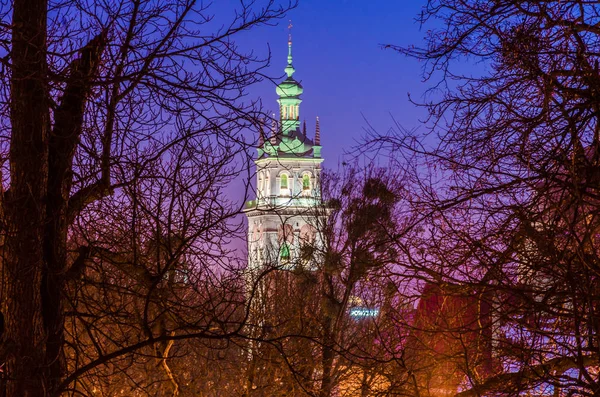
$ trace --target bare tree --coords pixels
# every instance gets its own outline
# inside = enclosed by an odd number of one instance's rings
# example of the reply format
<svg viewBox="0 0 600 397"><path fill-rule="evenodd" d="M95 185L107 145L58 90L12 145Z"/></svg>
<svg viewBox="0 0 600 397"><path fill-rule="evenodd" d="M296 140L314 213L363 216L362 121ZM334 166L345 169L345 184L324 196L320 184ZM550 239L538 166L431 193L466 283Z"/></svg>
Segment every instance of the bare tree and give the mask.
<svg viewBox="0 0 600 397"><path fill-rule="evenodd" d="M253 328L247 372L246 395L309 395L314 396L391 395L404 386L405 370L398 364L407 330L394 321L400 311L396 304L402 299L392 271L397 259L394 244L399 223L398 211L401 203L401 186L393 173L385 169L349 167L340 174L328 173L321 187L325 202L320 206L307 208L305 218L315 235L289 227L290 233L298 233L298 238L289 239L281 232L279 245L263 255L263 270L255 277L259 292L253 298L254 312L248 324ZM282 231L288 225L282 215ZM286 260L280 260L281 252L285 252ZM282 251L283 246L292 252Z"/></svg>
<svg viewBox="0 0 600 397"><path fill-rule="evenodd" d="M358 295L361 288L365 293L364 299L368 302L369 295L375 294L374 290L385 284L387 270L396 263L397 254L392 243L398 237L399 221L397 214L398 205L401 200L399 180L384 170L369 168L365 170L350 169L340 175L332 175L329 181L325 180L325 197L330 197L331 212L326 223L321 229L326 241L323 264L320 270L322 304L320 310L322 337L322 378L319 395L324 397L331 395L339 377L334 373L356 361L352 356L373 342L372 336L365 338L362 331L352 337L352 319L348 314L354 296ZM373 284L368 287L364 285L369 277L377 277L385 281L379 285ZM373 360L384 359L378 355L372 355ZM374 301L372 309L379 303Z"/></svg>
<svg viewBox="0 0 600 397"><path fill-rule="evenodd" d="M56 396L68 390L85 393L78 381L102 366L134 359L132 353L150 349L165 362L174 340L192 337L219 338L233 331L225 325L210 325L224 318L188 318L194 305L214 305L206 310L229 316L212 298L200 303L197 299L223 285L212 285L196 292L189 306L176 287L182 278L191 277L199 290L212 279L206 274L217 261L216 246L235 232L228 220L239 210L218 196L221 187L247 165L234 162L252 140L244 139L244 131L256 123L259 105L245 99L246 88L260 79L266 62L241 52L231 39L239 33L281 17L291 4L243 2L230 15L212 14L209 4L194 1L108 2L26 0L6 3L2 11L2 134L4 138L2 192L2 298L6 327L2 346L7 396ZM138 310L138 329L131 328L136 322L127 321L117 335L113 333L133 310ZM106 325L111 334L101 334ZM173 319L180 309L182 318Z"/></svg>
<svg viewBox="0 0 600 397"><path fill-rule="evenodd" d="M103 390L101 379L109 379L107 396L111 389L144 391L150 395L185 395L190 382L182 368L175 369L172 359L196 347L186 339L195 338L205 339L199 346L214 341L214 350L240 336L244 320L243 284L240 279L241 271L228 261L227 238L234 232L227 222L236 211L215 199L228 179L215 162L209 162L214 167L199 174L208 149L200 144L190 146L186 143L169 150L171 162L147 165L141 175L118 194L113 195L115 202L92 205L82 214L72 241L89 253L86 266L71 274L68 293L68 346L65 350L69 369L73 373L62 383L65 388L72 380L74 390L84 389L88 392Z"/></svg>
<svg viewBox="0 0 600 397"><path fill-rule="evenodd" d="M489 308L489 322L478 321L463 330L463 336L476 331L490 336L480 349L463 348L459 358L463 363L453 392L462 395L516 395L525 393L595 395L600 391L596 370L599 358L598 327L598 200L597 177L600 164L597 87L598 83L599 3L579 1L484 1L434 0L424 6L421 23L436 23L428 33L425 48L393 48L425 61L425 78L439 80L425 104L430 114L430 132L422 135L401 129L384 136L369 136L374 149L389 148L392 162L406 171L412 209L410 232L398 242L404 253L404 268L413 273L417 280L425 280L465 296L478 294ZM484 374L477 370L477 358L490 349L492 370ZM455 323L443 338L450 338L461 330ZM464 62L479 63L477 71L464 69ZM444 331L444 327L435 326L422 331Z"/></svg>

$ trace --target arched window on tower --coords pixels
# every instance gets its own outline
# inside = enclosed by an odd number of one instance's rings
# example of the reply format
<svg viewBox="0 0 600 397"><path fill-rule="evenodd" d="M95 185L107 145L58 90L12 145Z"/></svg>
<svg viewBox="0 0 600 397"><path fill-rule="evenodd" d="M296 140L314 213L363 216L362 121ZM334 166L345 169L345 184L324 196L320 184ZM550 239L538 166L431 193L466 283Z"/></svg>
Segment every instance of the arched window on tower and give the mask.
<svg viewBox="0 0 600 397"><path fill-rule="evenodd" d="M294 231L292 225L288 224L284 224L279 226L278 230L279 252L279 258L282 263L286 263L290 261L291 257L291 248L294 241Z"/></svg>
<svg viewBox="0 0 600 397"><path fill-rule="evenodd" d="M288 244L286 243L282 243L280 249L280 259L282 263L286 263L289 262L290 258L290 248Z"/></svg>
<svg viewBox="0 0 600 397"><path fill-rule="evenodd" d="M289 177L287 173L282 173L280 176L280 195L283 196L288 196L290 195L289 182Z"/></svg>
<svg viewBox="0 0 600 397"><path fill-rule="evenodd" d="M264 189L264 176L263 172L260 172L258 178L258 189L257 194L259 198L263 197L265 196Z"/></svg>
<svg viewBox="0 0 600 397"><path fill-rule="evenodd" d="M264 192L265 197L267 197L271 195L270 176L269 172L265 172L265 176L264 183L265 187Z"/></svg>
<svg viewBox="0 0 600 397"><path fill-rule="evenodd" d="M309 173L304 173L302 177L302 195L305 196L310 196L311 194L312 185L311 176Z"/></svg>

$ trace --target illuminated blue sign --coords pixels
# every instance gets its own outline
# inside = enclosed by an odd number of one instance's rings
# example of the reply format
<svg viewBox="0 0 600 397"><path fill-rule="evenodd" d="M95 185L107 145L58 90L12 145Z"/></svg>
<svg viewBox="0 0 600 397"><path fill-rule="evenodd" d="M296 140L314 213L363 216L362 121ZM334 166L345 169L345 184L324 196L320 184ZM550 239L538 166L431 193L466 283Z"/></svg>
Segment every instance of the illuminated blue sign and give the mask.
<svg viewBox="0 0 600 397"><path fill-rule="evenodd" d="M378 316L379 312L379 308L358 307L354 307L350 309L349 314L352 317L358 319L363 318L374 317Z"/></svg>

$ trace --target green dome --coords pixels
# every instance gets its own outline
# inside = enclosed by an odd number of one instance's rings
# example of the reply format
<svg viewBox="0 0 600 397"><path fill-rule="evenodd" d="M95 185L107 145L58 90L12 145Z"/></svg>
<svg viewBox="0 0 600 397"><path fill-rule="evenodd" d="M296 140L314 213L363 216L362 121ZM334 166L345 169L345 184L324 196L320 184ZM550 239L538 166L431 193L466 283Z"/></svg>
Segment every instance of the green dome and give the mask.
<svg viewBox="0 0 600 397"><path fill-rule="evenodd" d="M289 77L279 84L276 89L277 95L281 98L297 97L303 93L303 89L301 84L296 81L291 77Z"/></svg>

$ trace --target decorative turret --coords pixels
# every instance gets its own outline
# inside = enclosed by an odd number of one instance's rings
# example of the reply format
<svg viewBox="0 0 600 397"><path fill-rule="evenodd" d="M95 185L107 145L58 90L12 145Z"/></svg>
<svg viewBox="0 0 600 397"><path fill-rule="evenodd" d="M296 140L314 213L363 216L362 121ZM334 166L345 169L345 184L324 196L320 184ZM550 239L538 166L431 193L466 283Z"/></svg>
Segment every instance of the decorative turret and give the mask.
<svg viewBox="0 0 600 397"><path fill-rule="evenodd" d="M270 142L272 145L276 145L277 143L277 123L275 119L275 114L273 114L273 116L271 124L271 133Z"/></svg>
<svg viewBox="0 0 600 397"><path fill-rule="evenodd" d="M291 21L288 27L290 31L288 39L288 50L287 65L285 71L287 78L277 86L276 91L279 97L278 101L280 108L282 130L282 134L287 137L291 132L296 130L300 127L299 114L299 106L302 101L299 97L303 91L302 85L292 77L295 72L292 62L292 50Z"/></svg>
<svg viewBox="0 0 600 397"><path fill-rule="evenodd" d="M314 137L313 153L314 157L321 157L321 144L320 139L321 139L319 118L317 115L316 119L315 138Z"/></svg>

